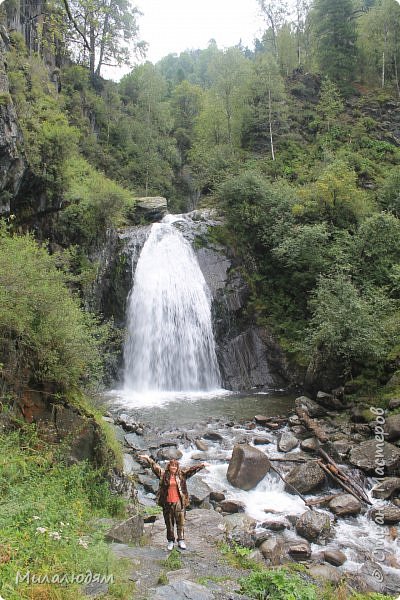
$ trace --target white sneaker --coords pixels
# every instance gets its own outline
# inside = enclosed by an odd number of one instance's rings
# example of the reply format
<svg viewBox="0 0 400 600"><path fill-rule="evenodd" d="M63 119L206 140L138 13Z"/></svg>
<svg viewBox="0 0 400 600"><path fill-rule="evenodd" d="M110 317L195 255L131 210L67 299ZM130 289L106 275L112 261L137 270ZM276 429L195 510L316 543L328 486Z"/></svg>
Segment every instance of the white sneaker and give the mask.
<svg viewBox="0 0 400 600"><path fill-rule="evenodd" d="M187 548L185 543L184 540L179 540L178 543L179 548L181 549L185 549Z"/></svg>
<svg viewBox="0 0 400 600"><path fill-rule="evenodd" d="M173 541L169 541L167 545L167 549L168 551L172 551L174 547L174 543Z"/></svg>

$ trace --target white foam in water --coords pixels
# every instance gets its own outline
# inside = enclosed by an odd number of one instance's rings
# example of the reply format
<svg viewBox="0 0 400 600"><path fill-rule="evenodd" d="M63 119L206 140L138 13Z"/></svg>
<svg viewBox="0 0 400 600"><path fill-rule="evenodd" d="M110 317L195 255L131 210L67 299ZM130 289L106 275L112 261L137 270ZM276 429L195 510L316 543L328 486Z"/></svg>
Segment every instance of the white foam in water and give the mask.
<svg viewBox="0 0 400 600"><path fill-rule="evenodd" d="M124 360L125 364L124 383L125 392L207 392L220 389L220 379L212 328L210 293L191 246L171 223L174 219L168 218L162 222L153 224L150 234L140 254L128 303L128 332L124 350Z"/></svg>
<svg viewBox="0 0 400 600"><path fill-rule="evenodd" d="M218 388L207 392L201 391L196 392L174 391L154 391L140 392L128 389L116 390L110 390L106 395L113 398L113 403L125 408L141 408L161 406L174 402L193 402L199 400L209 401L217 397L221 397L231 395L231 391L222 388Z"/></svg>

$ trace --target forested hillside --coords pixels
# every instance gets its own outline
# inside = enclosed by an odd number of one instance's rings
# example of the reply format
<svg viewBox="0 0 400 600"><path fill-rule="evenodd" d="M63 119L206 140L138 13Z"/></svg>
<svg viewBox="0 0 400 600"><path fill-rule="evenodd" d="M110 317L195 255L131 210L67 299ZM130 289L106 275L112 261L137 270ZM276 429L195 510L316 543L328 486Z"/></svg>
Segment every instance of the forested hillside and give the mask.
<svg viewBox="0 0 400 600"><path fill-rule="evenodd" d="M179 213L203 207L215 209L223 217L219 226L210 228L203 243L222 244L250 291L241 318L265 329L285 356L294 382L313 392L345 385L345 394L386 408L389 398L398 398L400 366L400 4L394 0L294 0L289 6L278 0L259 0L266 30L250 49L239 45L221 50L213 39L206 48L166 56L155 65L145 60L146 45L138 29L138 11L125 0L5 0L0 6L0 493L0 563L5 581L14 582L17 569L72 571L77 567L108 573L109 557L102 535L108 517L126 513L123 501L109 490L110 481L117 490L122 457L105 423L87 400L110 383L110 365L116 362L124 340L124 325L99 312L93 299L106 246L116 228L141 223L135 208L138 197L166 196L170 212ZM80 587L75 584L58 593L50 586L16 587L0 579L0 592L7 598L81 598ZM131 598L132 583L127 575L109 591L109 598ZM103 78L106 65L131 65L131 71L118 82ZM38 422L37 430L26 423Z"/></svg>
<svg viewBox="0 0 400 600"><path fill-rule="evenodd" d="M260 2L267 28L252 50L239 46L221 50L212 39L207 48L164 57L158 64L140 63L118 83L102 79L100 70L112 57L121 63L127 60L127 48L109 41L124 34L141 51L134 11L121 1L113 10L103 1L94 8L83 0L70 4L41 4L40 27L29 29L30 49L15 25L16 9L12 2L2 3L3 22L11 28L6 55L10 93L2 96L3 107L12 101L16 109L29 168L17 193L4 189L13 225L35 230L38 239L48 238L51 251L60 250L65 269L72 270L73 286L86 293L96 272L95 252L101 245L108 227L130 222L135 196L166 195L171 212L183 212L205 203L225 212L226 225L219 234L242 260L242 270L253 291L247 312L272 330L298 367L307 371L309 383L333 385L363 374L370 382L385 383L398 366L399 301L399 155L400 133L399 100L400 6L393 0L368 1L334 0L299 1L291 13L282 2Z"/></svg>

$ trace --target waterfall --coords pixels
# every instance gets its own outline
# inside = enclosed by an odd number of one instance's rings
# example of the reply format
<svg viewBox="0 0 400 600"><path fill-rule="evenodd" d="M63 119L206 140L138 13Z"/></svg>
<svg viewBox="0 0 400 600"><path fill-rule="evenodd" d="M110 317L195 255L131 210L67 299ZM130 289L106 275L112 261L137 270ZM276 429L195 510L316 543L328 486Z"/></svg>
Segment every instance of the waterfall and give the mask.
<svg viewBox="0 0 400 600"><path fill-rule="evenodd" d="M160 223L153 224L148 238L144 245L135 270L133 286L128 299L127 334L124 349L124 360L125 366L124 389L138 392L159 391L208 391L219 388L219 373L211 320L211 296L191 246L171 222L171 217L167 217Z"/></svg>

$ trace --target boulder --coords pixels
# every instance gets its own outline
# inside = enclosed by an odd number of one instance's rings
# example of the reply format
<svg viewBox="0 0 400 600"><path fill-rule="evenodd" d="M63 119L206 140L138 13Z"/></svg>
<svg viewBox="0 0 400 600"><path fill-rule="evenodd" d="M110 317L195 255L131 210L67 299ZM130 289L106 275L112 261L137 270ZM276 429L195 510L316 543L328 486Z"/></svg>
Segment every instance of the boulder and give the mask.
<svg viewBox="0 0 400 600"><path fill-rule="evenodd" d="M310 541L314 542L319 539L321 540L326 539L330 532L331 525L329 516L325 513L308 510L298 518L296 524L296 530L299 535Z"/></svg>
<svg viewBox="0 0 400 600"><path fill-rule="evenodd" d="M138 477L138 482L143 486L145 490L154 494L156 494L158 490L159 486L159 480L153 477L147 475L139 474Z"/></svg>
<svg viewBox="0 0 400 600"><path fill-rule="evenodd" d="M333 442L332 445L334 449L337 453L339 458L345 458L348 454L352 447L350 443L347 439L340 439Z"/></svg>
<svg viewBox="0 0 400 600"><path fill-rule="evenodd" d="M385 464L381 471L388 475L398 475L400 468L400 449L393 445L387 442L380 442L374 439L360 443L351 449L350 453L349 460L352 465L357 467L369 474L374 474L381 475L380 470L376 473L377 463L377 457L381 459Z"/></svg>
<svg viewBox="0 0 400 600"><path fill-rule="evenodd" d="M270 469L270 463L266 455L258 449L246 444L243 444L234 446L232 457L229 464L227 474L228 481L234 486L247 491L254 488L265 476Z"/></svg>
<svg viewBox="0 0 400 600"><path fill-rule="evenodd" d="M224 500L225 500L225 495L223 494L225 493L212 491L210 494L210 500L216 502L220 502Z"/></svg>
<svg viewBox="0 0 400 600"><path fill-rule="evenodd" d="M105 536L106 541L108 541L126 544L134 542L137 543L141 540L144 532L144 521L142 515L134 515L128 519L112 527Z"/></svg>
<svg viewBox="0 0 400 600"><path fill-rule="evenodd" d="M308 560L311 556L311 548L309 543L305 540L293 540L289 542L287 550L289 555L296 560Z"/></svg>
<svg viewBox="0 0 400 600"><path fill-rule="evenodd" d="M320 417L326 415L326 411L321 405L309 398L305 396L301 396L295 399L295 404L297 408L301 408L307 410L310 417Z"/></svg>
<svg viewBox="0 0 400 600"><path fill-rule="evenodd" d="M342 578L342 574L335 568L328 564L317 564L315 565L311 565L308 570L309 573L313 578L320 579L331 582L334 584L338 584Z"/></svg>
<svg viewBox="0 0 400 600"><path fill-rule="evenodd" d="M321 487L325 482L325 476L324 472L316 462L310 462L309 463L298 465L291 470L285 478L286 480L286 484L285 488L288 493L295 494L294 490L290 487L292 486L299 492L303 494L309 493Z"/></svg>
<svg viewBox="0 0 400 600"><path fill-rule="evenodd" d="M400 407L400 398L392 398L389 402L389 410L393 410Z"/></svg>
<svg viewBox="0 0 400 600"><path fill-rule="evenodd" d="M329 550L325 550L323 554L324 554L324 560L329 563L335 566L341 566L347 559L345 554L339 550L335 549L331 549Z"/></svg>
<svg viewBox="0 0 400 600"><path fill-rule="evenodd" d="M168 585L161 586L156 589L149 590L148 595L149 600L171 600L172 598L175 600L213 600L215 597L212 591L211 591L206 587L188 580L180 580Z"/></svg>
<svg viewBox="0 0 400 600"><path fill-rule="evenodd" d="M395 524L400 522L400 508L396 506L392 505L388 505L377 507L372 509L369 514L372 520L376 523L381 525L384 524Z"/></svg>
<svg viewBox="0 0 400 600"><path fill-rule="evenodd" d="M279 451L284 452L289 452L295 448L299 445L299 441L292 433L288 432L283 432L280 437L277 444L278 448Z"/></svg>
<svg viewBox="0 0 400 600"><path fill-rule="evenodd" d="M244 512L245 508L244 504L238 501L232 500L222 500L219 505L223 512L229 513L232 514L237 513Z"/></svg>
<svg viewBox="0 0 400 600"><path fill-rule="evenodd" d="M224 522L226 530L231 533L237 531L253 532L256 522L253 518L249 516L244 513L237 513L224 516Z"/></svg>
<svg viewBox="0 0 400 600"><path fill-rule="evenodd" d="M223 441L224 438L223 437L220 433L213 431L207 431L207 432L203 434L203 438L212 441L219 442Z"/></svg>
<svg viewBox="0 0 400 600"><path fill-rule="evenodd" d="M288 520L284 519L282 520L267 520L262 523L262 527L263 527L272 531L281 531L285 529L290 529L290 523Z"/></svg>
<svg viewBox="0 0 400 600"><path fill-rule="evenodd" d="M136 200L135 215L137 222L144 220L148 223L161 221L163 217L167 214L168 210L166 198L162 197L141 197Z"/></svg>
<svg viewBox="0 0 400 600"><path fill-rule="evenodd" d="M392 496L396 491L400 489L400 477L393 477L391 478L386 478L374 486L371 491L372 495L374 498L386 500Z"/></svg>
<svg viewBox="0 0 400 600"><path fill-rule="evenodd" d="M125 441L129 446L135 450L140 451L145 449L145 444L144 446L143 438L141 437L136 433L129 433L124 436Z"/></svg>
<svg viewBox="0 0 400 600"><path fill-rule="evenodd" d="M390 442L394 442L400 439L400 414L396 414L388 417L387 418L385 423L384 430L387 435L386 440Z"/></svg>
<svg viewBox="0 0 400 600"><path fill-rule="evenodd" d="M326 393L322 391L318 391L316 398L316 402L324 407L327 411L335 411L342 410L344 407L342 402L338 398L331 394Z"/></svg>
<svg viewBox="0 0 400 600"><path fill-rule="evenodd" d="M136 432L138 428L139 429L143 429L143 425L135 421L130 415L124 413L120 415L119 415L116 421L117 424L122 426L122 427L125 431L132 432Z"/></svg>
<svg viewBox="0 0 400 600"><path fill-rule="evenodd" d="M160 448L160 449L157 453L157 458L160 460L165 460L169 461L174 459L179 460L183 456L182 452L178 449L174 447L168 447L164 448Z"/></svg>
<svg viewBox="0 0 400 600"><path fill-rule="evenodd" d="M259 550L260 550L263 556L270 564L275 565L281 564L285 550L285 545L283 539L277 536L273 536L266 540L259 546Z"/></svg>
<svg viewBox="0 0 400 600"><path fill-rule="evenodd" d="M202 479L196 475L187 480L187 487L191 502L192 502L196 505L200 504L210 497L211 489Z"/></svg>
<svg viewBox="0 0 400 600"><path fill-rule="evenodd" d="M315 452L317 449L319 445L317 438L313 437L312 438L308 438L302 441L300 445L301 450L308 452Z"/></svg>
<svg viewBox="0 0 400 600"><path fill-rule="evenodd" d="M272 442L273 441L266 437L261 437L255 437L253 440L253 444L256 445L266 445L272 443Z"/></svg>
<svg viewBox="0 0 400 600"><path fill-rule="evenodd" d="M328 507L335 515L340 516L345 516L358 514L361 510L361 503L355 497L350 494L342 494L334 498L329 502Z"/></svg>
<svg viewBox="0 0 400 600"><path fill-rule="evenodd" d="M264 426L269 421L269 417L262 415L255 415L254 418L255 422L260 425Z"/></svg>
<svg viewBox="0 0 400 600"><path fill-rule="evenodd" d="M199 439L196 439L195 442L194 442L197 449L204 452L207 452L209 448L207 444L203 441Z"/></svg>

